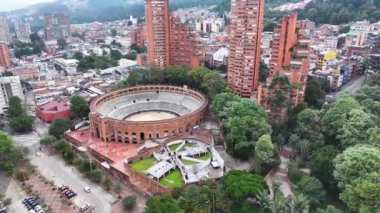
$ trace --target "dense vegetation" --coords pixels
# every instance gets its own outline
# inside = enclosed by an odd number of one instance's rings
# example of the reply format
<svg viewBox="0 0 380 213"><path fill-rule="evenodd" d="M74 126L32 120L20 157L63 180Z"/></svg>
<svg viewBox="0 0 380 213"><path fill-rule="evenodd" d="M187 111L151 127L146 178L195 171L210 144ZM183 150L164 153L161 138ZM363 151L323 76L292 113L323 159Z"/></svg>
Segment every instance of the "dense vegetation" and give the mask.
<svg viewBox="0 0 380 213"><path fill-rule="evenodd" d="M380 20L380 0L337 0L331 1L317 0L307 5L304 9L300 11L300 18L307 18L318 23L341 24L347 23L351 21L356 21L365 19L370 21L375 22Z"/></svg>
<svg viewBox="0 0 380 213"><path fill-rule="evenodd" d="M10 136L5 133L1 131L0 132L0 170L6 171L11 173L12 172L20 165L26 162L27 162L26 154L28 153L28 149L26 148L21 147L17 147L15 143Z"/></svg>
<svg viewBox="0 0 380 213"><path fill-rule="evenodd" d="M21 58L23 56L27 56L41 53L45 46L43 39L36 33L34 33L30 35L30 38L31 42L29 43L22 42L18 40L15 40L12 44L14 47L15 55L17 58Z"/></svg>
<svg viewBox="0 0 380 213"><path fill-rule="evenodd" d="M26 133L32 131L34 118L33 117L28 115L22 104L22 100L18 97L12 96L9 100L9 104L8 115L10 119L10 126L13 131L19 133Z"/></svg>

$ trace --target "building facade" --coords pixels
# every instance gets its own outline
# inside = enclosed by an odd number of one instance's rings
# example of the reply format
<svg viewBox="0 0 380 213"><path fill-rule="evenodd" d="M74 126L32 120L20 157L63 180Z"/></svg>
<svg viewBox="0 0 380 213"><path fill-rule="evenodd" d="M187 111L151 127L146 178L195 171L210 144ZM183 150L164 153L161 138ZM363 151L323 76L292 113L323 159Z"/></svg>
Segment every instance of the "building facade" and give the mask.
<svg viewBox="0 0 380 213"><path fill-rule="evenodd" d="M56 40L60 38L66 38L70 36L71 36L71 27L69 19L69 17L62 13L58 13L56 14L45 14L44 18L45 24L44 31L46 40Z"/></svg>
<svg viewBox="0 0 380 213"><path fill-rule="evenodd" d="M0 42L4 42L8 44L11 42L11 38L9 30L9 27L7 22L7 18L5 14L0 14Z"/></svg>
<svg viewBox="0 0 380 213"><path fill-rule="evenodd" d="M169 44L170 28L169 0L146 0L146 20L147 26L148 48L148 59L149 63L162 67L166 66L170 64L169 60L170 50Z"/></svg>
<svg viewBox="0 0 380 213"><path fill-rule="evenodd" d="M52 101L36 107L36 115L44 121L47 122L51 122L59 118L64 118L68 119L70 118L72 114L70 106L70 102L67 98L62 100L58 100Z"/></svg>
<svg viewBox="0 0 380 213"><path fill-rule="evenodd" d="M229 49L228 70L228 81L230 88L242 97L252 97L258 87L258 83L260 60L261 35L263 26L264 6L264 0L231 0L231 19L229 37L230 45Z"/></svg>
<svg viewBox="0 0 380 213"><path fill-rule="evenodd" d="M4 114L7 110L9 106L9 99L14 96L18 96L22 101L24 97L20 79L18 76L12 76L8 77L1 77L0 80L0 114Z"/></svg>
<svg viewBox="0 0 380 213"><path fill-rule="evenodd" d="M0 67L1 67L5 68L10 66L11 65L11 61L9 51L8 45L5 43L4 42L0 42Z"/></svg>
<svg viewBox="0 0 380 213"><path fill-rule="evenodd" d="M197 34L186 25L182 23L171 15L169 11L169 0L146 0L146 17L147 29L148 51L148 63L160 67L164 67L170 65L186 65L198 67L202 65L201 61L204 59L204 52L203 47L198 39Z"/></svg>
<svg viewBox="0 0 380 213"><path fill-rule="evenodd" d="M24 42L29 42L30 40L29 36L30 38L31 31L30 24L28 23L23 22L20 20L16 18L14 21L14 24L16 36L17 39Z"/></svg>
<svg viewBox="0 0 380 213"><path fill-rule="evenodd" d="M380 34L375 40L374 38L372 50L370 56L369 64L369 68L368 69L373 72L380 73Z"/></svg>
<svg viewBox="0 0 380 213"><path fill-rule="evenodd" d="M279 85L272 85L277 83L280 81L274 79L285 76L289 84L288 98L294 106L304 101L304 97L306 88L308 72L309 68L310 40L308 39L300 25L297 25L297 13L293 12L288 16L282 17L281 26L275 27L273 37L270 62L270 72L266 84L260 86L260 92L258 96L259 103L263 104L268 109L270 109L272 114L280 113L280 118L283 114L285 109L273 109L268 102L269 98L274 96L273 91L277 89L281 90L282 88L275 88Z"/></svg>

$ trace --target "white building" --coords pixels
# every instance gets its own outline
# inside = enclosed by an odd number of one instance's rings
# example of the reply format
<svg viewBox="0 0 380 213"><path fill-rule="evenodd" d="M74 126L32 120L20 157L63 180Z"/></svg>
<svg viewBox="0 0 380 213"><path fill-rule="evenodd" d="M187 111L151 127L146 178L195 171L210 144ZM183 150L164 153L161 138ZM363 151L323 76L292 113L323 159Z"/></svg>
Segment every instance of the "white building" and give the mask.
<svg viewBox="0 0 380 213"><path fill-rule="evenodd" d="M0 80L0 114L4 114L4 112L8 110L9 104L9 99L14 96L15 96L19 97L22 101L24 98L21 84L20 77L18 76L12 76L8 77L1 77Z"/></svg>
<svg viewBox="0 0 380 213"><path fill-rule="evenodd" d="M338 45L338 41L339 37L337 36L328 36L324 38L323 42L323 46L324 50L336 50Z"/></svg>
<svg viewBox="0 0 380 213"><path fill-rule="evenodd" d="M54 64L61 67L61 68L69 74L76 74L77 72L77 68L79 61L75 59L67 59L61 58L57 58L55 59L54 60Z"/></svg>

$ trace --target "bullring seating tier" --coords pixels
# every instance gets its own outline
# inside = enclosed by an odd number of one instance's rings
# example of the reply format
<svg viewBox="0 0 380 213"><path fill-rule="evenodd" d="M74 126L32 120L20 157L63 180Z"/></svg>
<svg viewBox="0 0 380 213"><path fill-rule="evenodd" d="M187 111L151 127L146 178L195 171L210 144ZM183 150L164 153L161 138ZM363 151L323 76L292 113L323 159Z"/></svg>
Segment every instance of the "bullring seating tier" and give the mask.
<svg viewBox="0 0 380 213"><path fill-rule="evenodd" d="M192 97L177 93L165 92L156 93L152 92L140 92L142 93L137 93L123 96L110 100L104 103L97 107L97 111L103 115L114 119L123 120L127 117L134 114L139 112L150 111L161 111L170 112L179 116L187 114L196 110L202 106L202 102Z"/></svg>

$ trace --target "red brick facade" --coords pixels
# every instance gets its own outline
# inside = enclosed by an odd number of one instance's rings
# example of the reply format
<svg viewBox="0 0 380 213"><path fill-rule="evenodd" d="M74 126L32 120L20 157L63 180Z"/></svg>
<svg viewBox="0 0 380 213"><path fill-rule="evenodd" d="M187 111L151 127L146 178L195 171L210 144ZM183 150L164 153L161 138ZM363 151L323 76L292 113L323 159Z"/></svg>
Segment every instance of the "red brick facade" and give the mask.
<svg viewBox="0 0 380 213"><path fill-rule="evenodd" d="M170 14L168 0L146 0L146 19L147 27L148 49L148 63L161 67L164 67L170 65L199 65L194 58L199 58L201 61L203 50L197 39L197 34L184 24L181 23Z"/></svg>
<svg viewBox="0 0 380 213"><path fill-rule="evenodd" d="M260 61L260 55L261 36L263 24L264 12L264 0L231 0L231 22L229 30L229 39L230 43L228 65L228 82L231 88L239 95L245 97L252 97L258 86L258 81Z"/></svg>
<svg viewBox="0 0 380 213"><path fill-rule="evenodd" d="M282 18L281 25L274 29L270 63L270 73L266 85L261 85L258 94L258 101L268 109L267 99L274 93L269 88L275 76L286 76L292 86L289 93L289 98L293 105L296 105L304 101L304 97L306 88L309 65L309 51L310 40L304 35L302 25L297 25L297 12L292 12L289 16L285 16ZM285 112L282 108L277 110L282 114Z"/></svg>
<svg viewBox="0 0 380 213"><path fill-rule="evenodd" d="M9 52L9 49L6 43L0 42L0 67L8 67L12 64L11 63Z"/></svg>
<svg viewBox="0 0 380 213"><path fill-rule="evenodd" d="M190 131L192 126L196 125L202 121L207 110L208 100L203 94L195 91L180 87L156 85L150 85L148 86L137 86L115 91L100 97L91 103L90 126L93 136L102 140L103 141L116 141L126 143L141 143L148 138L153 140L167 138L172 138L181 133ZM132 94L138 92L155 92L160 91L179 93L188 95L202 102L202 106L196 110L188 114L174 118L157 121L132 121L118 120L103 116L95 110L97 106L111 99L128 94Z"/></svg>

